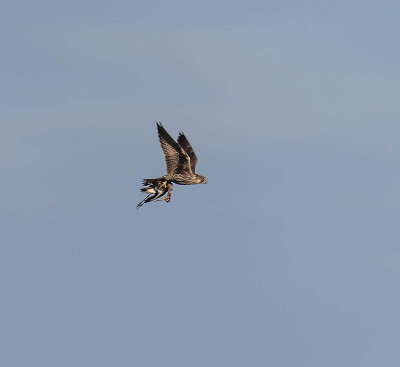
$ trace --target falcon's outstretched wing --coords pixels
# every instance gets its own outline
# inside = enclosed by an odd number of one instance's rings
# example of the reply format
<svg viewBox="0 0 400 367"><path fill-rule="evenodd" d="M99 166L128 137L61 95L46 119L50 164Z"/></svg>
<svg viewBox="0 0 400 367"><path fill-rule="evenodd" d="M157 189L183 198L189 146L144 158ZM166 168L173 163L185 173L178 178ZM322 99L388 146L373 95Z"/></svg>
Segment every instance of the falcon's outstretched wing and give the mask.
<svg viewBox="0 0 400 367"><path fill-rule="evenodd" d="M177 141L180 146L184 149L189 156L190 157L191 169L194 174L195 172L195 168L198 160L196 155L191 145L185 136L183 132L180 132Z"/></svg>
<svg viewBox="0 0 400 367"><path fill-rule="evenodd" d="M190 159L189 155L185 151L168 133L164 128L161 123L157 123L158 134L161 146L163 150L165 157L167 168L167 174L171 174L178 173L180 174L185 173L191 174Z"/></svg>

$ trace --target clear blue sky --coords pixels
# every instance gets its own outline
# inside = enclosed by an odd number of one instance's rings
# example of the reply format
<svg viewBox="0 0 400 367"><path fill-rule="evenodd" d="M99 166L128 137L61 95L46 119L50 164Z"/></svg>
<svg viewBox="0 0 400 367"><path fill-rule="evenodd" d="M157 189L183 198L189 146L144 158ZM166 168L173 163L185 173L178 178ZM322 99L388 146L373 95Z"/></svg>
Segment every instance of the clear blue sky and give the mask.
<svg viewBox="0 0 400 367"><path fill-rule="evenodd" d="M15 1L2 6L0 28L1 53L0 112L0 346L0 365L6 367L165 367L294 367L370 367L399 365L400 302L399 195L400 88L399 3L395 1L93 1L39 1ZM136 211L141 178L161 176L166 170L156 134L155 121L161 121L173 136L184 130L199 156L198 172L208 177L209 185L175 186L171 203L152 203Z"/></svg>

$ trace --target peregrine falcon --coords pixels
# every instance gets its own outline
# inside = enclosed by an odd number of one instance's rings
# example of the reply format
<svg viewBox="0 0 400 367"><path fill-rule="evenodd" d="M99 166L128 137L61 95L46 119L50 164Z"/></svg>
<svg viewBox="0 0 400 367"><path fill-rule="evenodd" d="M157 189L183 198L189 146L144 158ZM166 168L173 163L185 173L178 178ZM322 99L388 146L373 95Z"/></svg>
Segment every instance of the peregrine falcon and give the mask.
<svg viewBox="0 0 400 367"><path fill-rule="evenodd" d="M206 184L208 181L206 177L195 173L195 169L198 159L191 145L183 133L179 133L177 141L172 138L164 128L161 123L157 123L157 127L160 144L164 153L167 167L167 174L161 177L152 179L144 179L143 182L144 187L140 190L149 194L143 201L138 204L137 208L140 208L144 203L152 201L164 201L169 202L172 194L173 183L181 185L189 185L202 183ZM168 196L160 200L160 198L168 192Z"/></svg>

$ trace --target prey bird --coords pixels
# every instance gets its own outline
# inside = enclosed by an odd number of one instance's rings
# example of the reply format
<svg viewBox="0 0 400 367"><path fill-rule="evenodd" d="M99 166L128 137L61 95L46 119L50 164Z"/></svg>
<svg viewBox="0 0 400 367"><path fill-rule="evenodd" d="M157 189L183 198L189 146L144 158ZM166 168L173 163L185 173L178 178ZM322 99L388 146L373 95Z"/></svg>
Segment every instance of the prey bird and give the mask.
<svg viewBox="0 0 400 367"><path fill-rule="evenodd" d="M139 208L145 203L153 201L164 201L169 202L173 188L173 184L167 182L165 185L165 181L161 181L157 182L153 182L149 184L149 186L143 188L139 191L148 193L149 195L137 205L137 209ZM163 199L158 199L167 193L168 191L168 195L167 197Z"/></svg>
<svg viewBox="0 0 400 367"><path fill-rule="evenodd" d="M208 181L206 177L195 173L195 169L198 159L191 145L183 133L179 133L177 141L172 138L164 128L161 123L157 122L157 127L160 144L165 156L167 170L167 174L161 177L152 179L144 179L143 182L144 187L140 190L149 194L143 201L138 204L137 208L140 208L144 203L152 201L164 201L169 202L171 197L173 187L173 183L181 185L190 185L204 183L205 185ZM167 193L167 198L159 199Z"/></svg>

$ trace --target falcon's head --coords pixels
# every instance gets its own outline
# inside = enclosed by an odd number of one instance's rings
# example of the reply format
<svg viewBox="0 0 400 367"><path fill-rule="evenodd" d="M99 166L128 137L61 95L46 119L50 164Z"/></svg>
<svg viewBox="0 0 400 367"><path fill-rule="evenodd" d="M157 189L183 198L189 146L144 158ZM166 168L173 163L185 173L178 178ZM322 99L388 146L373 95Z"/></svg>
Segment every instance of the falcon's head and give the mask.
<svg viewBox="0 0 400 367"><path fill-rule="evenodd" d="M196 179L197 183L201 183L206 184L208 181L206 177L202 176L203 175L196 174Z"/></svg>

